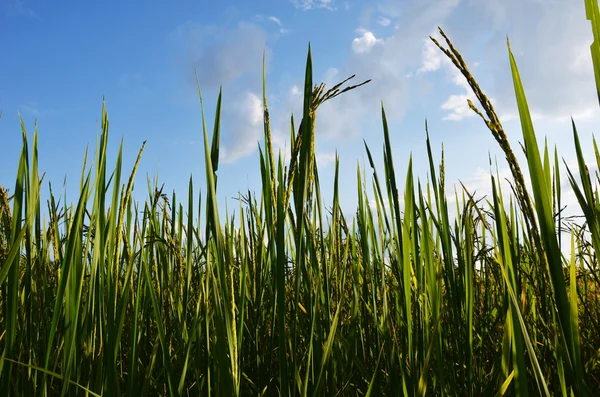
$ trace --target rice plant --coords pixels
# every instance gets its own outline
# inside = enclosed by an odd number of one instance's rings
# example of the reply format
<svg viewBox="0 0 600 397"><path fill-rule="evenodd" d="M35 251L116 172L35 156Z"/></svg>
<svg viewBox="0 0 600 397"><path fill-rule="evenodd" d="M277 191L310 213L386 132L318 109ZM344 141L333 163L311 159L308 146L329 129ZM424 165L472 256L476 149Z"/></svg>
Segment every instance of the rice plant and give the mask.
<svg viewBox="0 0 600 397"><path fill-rule="evenodd" d="M512 192L503 192L498 175L490 177L491 197L476 197L463 186L457 194L456 216L448 204L443 150L438 162L425 131L429 168L427 184L413 173L411 158L400 176L383 105L381 109L384 171L376 168L370 147L364 144L370 168L357 167L358 205L354 217L346 217L340 208L339 163L336 157L333 197L322 197L315 153L315 122L320 104L367 84L346 85L354 75L327 90L324 84L313 84L311 51L307 55L302 118L299 124L291 117L289 162L273 150L266 87L263 76L264 140L257 156L261 173L260 191L239 192L239 206L232 215L218 210L218 182L221 100L219 93L212 132L206 125L200 88L206 183L200 191L190 178L187 198L165 193L157 181L147 180L148 197L142 204L131 197L143 143L133 169L124 175L120 147L114 167L106 163L109 125L106 107L102 106L101 135L90 165L84 159L77 203L69 204L48 185L48 202L40 202L43 179L38 169L37 128L31 140L22 122L22 148L14 188L0 187L0 393L4 396L202 396L343 396L455 396L597 395L600 391L600 284L597 253L600 248L600 176L591 177L574 122L572 131L579 169L561 168L559 153L539 146L515 58L507 47L520 117L531 191L493 106L442 29L443 44L431 38L467 80L480 104L468 104L482 119L502 149L511 172ZM579 224L562 216L560 169L565 169L585 219ZM595 37L592 53L598 79L600 22L597 2L585 0ZM600 169L600 154L594 139L595 163ZM565 230L571 235L569 241L561 241Z"/></svg>

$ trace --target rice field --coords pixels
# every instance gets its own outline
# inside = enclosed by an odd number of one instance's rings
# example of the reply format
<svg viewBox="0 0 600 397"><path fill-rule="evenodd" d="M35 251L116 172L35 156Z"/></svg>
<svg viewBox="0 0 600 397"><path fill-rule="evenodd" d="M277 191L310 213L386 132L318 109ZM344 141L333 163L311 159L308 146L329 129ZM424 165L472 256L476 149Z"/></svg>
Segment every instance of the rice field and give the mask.
<svg viewBox="0 0 600 397"><path fill-rule="evenodd" d="M376 169L369 146L365 145L370 167L357 169L358 205L354 217L345 216L340 208L337 158L331 196L322 198L315 154L315 122L320 104L358 88L367 82L349 86L350 78L329 89L313 82L310 48L307 56L302 119L291 118L289 163L273 151L264 83L264 139L258 154L262 179L259 192L240 192L238 208L230 214L219 210L217 202L221 98L217 102L214 127L203 126L206 185L199 188L190 179L188 195L166 194L157 182L149 181L146 201L137 203L131 195L142 148L132 170L123 170L121 149L114 164L107 164L108 114L103 105L100 140L92 157L82 167L78 201L69 205L53 194L52 184L41 183L36 130L31 137L22 123L23 144L14 186L0 186L0 395L5 396L485 396L590 396L600 394L600 285L597 253L600 249L600 176L590 174L580 146L594 144L595 166L600 167L600 155L595 142L580 142L575 123L571 129L578 162L578 169L567 169L556 149L539 146L515 59L508 49L527 162L520 165L495 110L449 38L440 30L444 42L433 41L467 79L479 102L469 106L478 113L501 148L511 172L511 192L503 192L498 175L490 176L491 197L476 197L463 186L456 195L456 208L449 208L443 154L432 150L427 131L425 143L430 165L427 177L414 175L411 160L394 157L384 107L381 112L384 168ZM578 222L562 217L561 186L569 185L575 191L583 218ZM596 77L600 82L600 18L596 1L586 1L596 40L592 48ZM48 186L49 201L40 201L40 190ZM561 180L559 170L567 170L569 180Z"/></svg>

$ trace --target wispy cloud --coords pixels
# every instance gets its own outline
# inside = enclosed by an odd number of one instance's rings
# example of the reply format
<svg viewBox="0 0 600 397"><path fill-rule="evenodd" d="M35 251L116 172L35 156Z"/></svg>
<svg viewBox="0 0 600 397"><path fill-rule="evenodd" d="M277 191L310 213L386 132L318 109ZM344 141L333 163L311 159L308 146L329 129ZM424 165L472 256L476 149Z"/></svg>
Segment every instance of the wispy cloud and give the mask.
<svg viewBox="0 0 600 397"><path fill-rule="evenodd" d="M41 117L49 116L57 114L57 110L49 107L46 107L36 102L31 102L27 102L19 106L19 112L24 115L32 116L37 119Z"/></svg>
<svg viewBox="0 0 600 397"><path fill-rule="evenodd" d="M0 10L3 9L6 14L10 16L27 16L39 20L43 20L34 10L29 4L29 2L25 0L9 0L3 3L0 3Z"/></svg>
<svg viewBox="0 0 600 397"><path fill-rule="evenodd" d="M171 35L179 46L179 61L191 86L195 87L195 79L188 72L196 68L201 83L211 88L216 88L221 84L226 85L230 84L247 74L259 75L262 63L262 56L266 49L268 56L267 40L268 36L264 30L255 24L241 22L232 30L212 25L198 25L191 22L187 22L176 29Z"/></svg>
<svg viewBox="0 0 600 397"><path fill-rule="evenodd" d="M389 26L391 24L391 20L388 18L382 16L378 18L377 23L382 26L385 27Z"/></svg>
<svg viewBox="0 0 600 397"><path fill-rule="evenodd" d="M268 16L267 19L276 23L277 25L282 26L281 22L277 17L273 16Z"/></svg>
<svg viewBox="0 0 600 397"><path fill-rule="evenodd" d="M323 8L331 10L335 10L334 4L335 0L291 0L292 4L297 8L304 10L308 10L318 8Z"/></svg>
<svg viewBox="0 0 600 397"><path fill-rule="evenodd" d="M279 29L279 33L282 35L290 32L289 31L287 28L286 29L280 19L274 16L268 16L267 19L272 22L273 22L278 25Z"/></svg>
<svg viewBox="0 0 600 397"><path fill-rule="evenodd" d="M20 112L24 113L29 114L37 118L39 117L41 113L39 109L34 105L21 105L20 108Z"/></svg>

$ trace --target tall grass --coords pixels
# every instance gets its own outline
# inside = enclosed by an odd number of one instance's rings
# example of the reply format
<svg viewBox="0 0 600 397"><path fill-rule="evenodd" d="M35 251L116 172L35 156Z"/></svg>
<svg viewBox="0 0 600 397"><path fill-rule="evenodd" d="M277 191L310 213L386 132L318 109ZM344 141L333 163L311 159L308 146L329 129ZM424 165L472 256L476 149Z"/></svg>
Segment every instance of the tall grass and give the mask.
<svg viewBox="0 0 600 397"><path fill-rule="evenodd" d="M23 143L14 189L0 188L0 349L0 393L5 396L101 395L105 396L266 395L300 396L343 395L477 396L530 395L586 396L600 393L600 302L597 251L600 247L598 180L591 179L574 123L573 134L578 163L576 172L566 168L586 223L570 225L570 257L563 256L560 162L556 149L552 162L547 147L540 151L516 63L508 49L532 190L528 191L525 178L496 112L448 37L440 29L445 45L433 40L466 78L483 110L468 104L479 114L502 149L511 172L513 195L502 192L498 176L490 176L491 196L482 201L464 188L457 194L456 217L448 204L443 155L437 165L427 132L425 143L429 161L428 183L414 176L410 158L403 177L397 172L384 107L382 111L384 169L380 174L365 143L370 169L357 168L358 206L355 217L347 218L340 208L339 163L336 157L332 199L322 198L314 148L317 110L321 104L368 82L345 87L350 78L329 89L313 84L310 48L307 56L302 119L297 127L290 118L290 161L284 165L282 154L273 152L266 88L263 84L264 146L260 148L261 191L240 193L238 210L223 217L217 201L221 102L219 93L212 135L206 125L200 89L206 182L200 197L191 178L186 199L166 195L156 182L148 181L148 197L143 204L130 198L143 145L127 182L123 183L121 147L113 169L107 163L108 115L102 107L102 132L91 166L83 166L78 203L62 205L50 186L48 203L41 203L36 129L30 151L29 137L22 122ZM597 4L588 0L588 16L596 33L600 19ZM600 167L600 154L594 141L596 166ZM42 205L47 205L48 218L42 218Z"/></svg>

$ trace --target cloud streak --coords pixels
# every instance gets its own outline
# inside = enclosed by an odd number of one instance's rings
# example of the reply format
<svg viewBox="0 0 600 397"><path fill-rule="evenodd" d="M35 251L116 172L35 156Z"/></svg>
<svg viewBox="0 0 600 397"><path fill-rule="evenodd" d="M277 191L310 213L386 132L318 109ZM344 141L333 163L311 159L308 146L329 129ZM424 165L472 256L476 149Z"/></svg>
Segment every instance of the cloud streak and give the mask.
<svg viewBox="0 0 600 397"><path fill-rule="evenodd" d="M313 9L322 8L328 9L330 10L334 10L334 0L291 0L292 4L297 8L304 10L304 11Z"/></svg>

